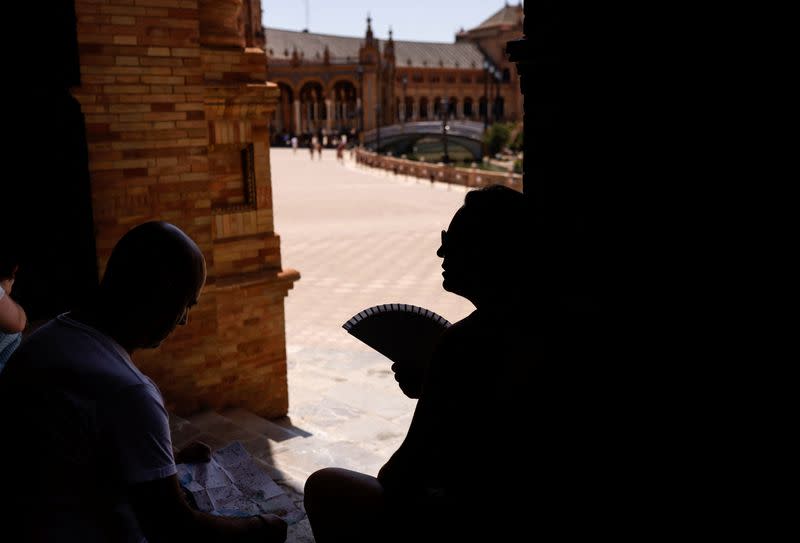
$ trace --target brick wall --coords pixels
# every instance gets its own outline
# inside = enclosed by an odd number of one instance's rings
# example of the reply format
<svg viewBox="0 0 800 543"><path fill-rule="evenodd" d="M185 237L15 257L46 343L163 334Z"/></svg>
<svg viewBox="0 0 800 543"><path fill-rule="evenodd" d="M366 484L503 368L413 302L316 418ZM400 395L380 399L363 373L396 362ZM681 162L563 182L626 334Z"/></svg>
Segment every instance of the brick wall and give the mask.
<svg viewBox="0 0 800 543"><path fill-rule="evenodd" d="M267 119L277 104L277 86L266 83L264 53L247 38L240 14L247 5L236 1L147 0L75 0L81 69L81 86L72 90L85 113L98 262L101 272L116 241L133 226L147 220L165 220L176 224L196 241L205 254L210 275L199 304L191 313L189 326L180 328L159 350L136 353L135 362L158 383L170 408L183 415L204 407L240 406L264 416L280 416L288 411L287 395L283 299L299 274L281 268L279 239L273 230ZM259 31L248 24L248 32Z"/></svg>

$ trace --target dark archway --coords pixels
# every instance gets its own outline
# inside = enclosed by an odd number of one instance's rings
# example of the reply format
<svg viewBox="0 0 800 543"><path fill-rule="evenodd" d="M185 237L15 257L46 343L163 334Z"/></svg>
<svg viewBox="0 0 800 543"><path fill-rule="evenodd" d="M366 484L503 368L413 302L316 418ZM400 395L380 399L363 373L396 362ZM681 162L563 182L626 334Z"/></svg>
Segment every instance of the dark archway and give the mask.
<svg viewBox="0 0 800 543"><path fill-rule="evenodd" d="M291 87L285 83L278 83L280 93L280 97L277 108L273 125L274 129L273 132L276 136L285 133L295 134L298 130L294 126L294 114L293 109L294 97L294 93Z"/></svg>
<svg viewBox="0 0 800 543"><path fill-rule="evenodd" d="M428 120L428 114L429 102L427 97L421 97L419 103L419 120Z"/></svg>
<svg viewBox="0 0 800 543"><path fill-rule="evenodd" d="M300 123L299 132L304 133L318 132L323 126L321 121L325 120L325 111L324 92L321 83L315 81L311 81L304 84L300 90L299 94L300 102Z"/></svg>
<svg viewBox="0 0 800 543"><path fill-rule="evenodd" d="M495 101L494 106L494 121L500 121L504 119L504 100L502 96L498 96Z"/></svg>
<svg viewBox="0 0 800 543"><path fill-rule="evenodd" d="M409 97L406 97L404 103L404 121L413 121L413 98Z"/></svg>
<svg viewBox="0 0 800 543"><path fill-rule="evenodd" d="M333 96L331 97L333 101L333 125L336 130L340 132L349 130L357 126L357 92L353 83L347 80L336 81L333 87Z"/></svg>
<svg viewBox="0 0 800 543"><path fill-rule="evenodd" d="M464 117L468 119L472 119L474 114L473 107L473 99L468 97L464 99L463 109L464 111Z"/></svg>

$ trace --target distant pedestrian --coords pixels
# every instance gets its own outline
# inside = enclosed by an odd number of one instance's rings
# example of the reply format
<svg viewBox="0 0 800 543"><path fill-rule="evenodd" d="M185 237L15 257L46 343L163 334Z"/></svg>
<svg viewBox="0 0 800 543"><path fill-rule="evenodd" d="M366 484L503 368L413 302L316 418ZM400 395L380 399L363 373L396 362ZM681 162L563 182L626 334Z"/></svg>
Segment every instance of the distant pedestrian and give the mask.
<svg viewBox="0 0 800 543"><path fill-rule="evenodd" d="M296 154L298 146L298 139L296 136L292 136L291 141L291 146L293 150L293 153Z"/></svg>
<svg viewBox="0 0 800 543"><path fill-rule="evenodd" d="M341 141L340 141L337 146L336 151L336 155L337 161L343 162L344 160L344 152L345 144Z"/></svg>
<svg viewBox="0 0 800 543"><path fill-rule="evenodd" d="M318 140L316 144L316 148L320 161L322 157L322 145Z"/></svg>
<svg viewBox="0 0 800 543"><path fill-rule="evenodd" d="M318 140L316 136L312 136L309 146L310 155L312 160L314 159L314 153L316 148L318 144Z"/></svg>

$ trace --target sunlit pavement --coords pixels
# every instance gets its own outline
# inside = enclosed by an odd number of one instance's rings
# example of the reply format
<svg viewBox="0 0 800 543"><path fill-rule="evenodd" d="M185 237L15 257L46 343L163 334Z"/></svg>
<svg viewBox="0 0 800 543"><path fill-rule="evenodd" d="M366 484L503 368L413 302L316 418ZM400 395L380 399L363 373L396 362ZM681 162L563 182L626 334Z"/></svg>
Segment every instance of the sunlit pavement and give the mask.
<svg viewBox="0 0 800 543"><path fill-rule="evenodd" d="M358 166L351 161L337 162L333 151L324 151L322 160L309 158L308 150L272 149L271 156L275 230L280 235L283 267L299 269L302 276L285 301L289 391L289 418L268 421L240 408L200 412L186 419L172 415L170 421L173 442L178 449L197 439L216 449L239 440L302 511L303 507L303 484L311 473L325 467L342 467L375 475L403 439L416 404L401 393L390 369L390 361L346 333L341 324L366 307L386 303L403 303L423 306L455 322L473 311L470 303L441 289L441 260L436 255L441 233L463 201L466 189L386 173ZM313 543L314 539L307 517L289 526L287 543Z"/></svg>
<svg viewBox="0 0 800 543"><path fill-rule="evenodd" d="M302 277L285 300L290 416L292 425L310 434L300 442L294 439L283 456L279 446L273 453L274 464L301 480L316 469L333 465L375 474L404 438L416 401L403 396L392 376L389 360L358 341L342 328L342 324L364 308L384 303L406 303L426 307L453 322L469 314L474 308L468 301L444 291L441 286L441 259L436 256L441 231L464 201L465 189L386 173L358 166L348 158L338 163L332 150L310 159L308 150L275 148L271 152L271 170L276 233L280 234L283 267L299 269Z"/></svg>

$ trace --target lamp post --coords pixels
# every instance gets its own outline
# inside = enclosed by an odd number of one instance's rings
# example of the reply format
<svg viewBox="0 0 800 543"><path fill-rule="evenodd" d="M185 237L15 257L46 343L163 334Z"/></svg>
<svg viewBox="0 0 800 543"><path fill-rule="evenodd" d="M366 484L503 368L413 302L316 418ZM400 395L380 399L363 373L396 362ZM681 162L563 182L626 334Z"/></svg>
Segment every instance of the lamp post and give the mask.
<svg viewBox="0 0 800 543"><path fill-rule="evenodd" d="M402 75L403 95L403 104L401 120L401 124L403 127L403 131L407 115L406 106L407 106L406 97L407 82L408 80L407 74Z"/></svg>
<svg viewBox="0 0 800 543"><path fill-rule="evenodd" d="M487 111L491 103L491 122L493 123L497 122L494 105L494 100L492 99L487 95ZM496 71L494 66L490 66L489 70L489 74L492 80L492 87L490 87L490 91L495 89L496 75Z"/></svg>
<svg viewBox="0 0 800 543"><path fill-rule="evenodd" d="M443 111L442 124L443 148L444 155L443 158L443 162L447 165L450 161L448 150L448 142L447 133L450 127L447 125L448 109L449 103L448 98L444 97L442 104Z"/></svg>
<svg viewBox="0 0 800 543"><path fill-rule="evenodd" d="M498 122L499 112L498 101L500 93L501 74L499 70L494 72L495 94L493 106L493 117L495 122Z"/></svg>
<svg viewBox="0 0 800 543"><path fill-rule="evenodd" d="M376 153L380 153L380 139L381 117L381 106L380 101L376 104L375 110L376 112ZM377 98L380 100L380 97Z"/></svg>
<svg viewBox="0 0 800 543"><path fill-rule="evenodd" d="M360 64L356 69L359 84L358 95L359 96L358 101L357 113L358 117L358 132L359 142L362 143L363 121L363 75L364 69Z"/></svg>
<svg viewBox="0 0 800 543"><path fill-rule="evenodd" d="M483 115L484 113L484 132L488 129L488 119L489 103L488 88L489 72L490 64L488 60L484 60L483 65L485 73L484 74L484 95L485 105Z"/></svg>

